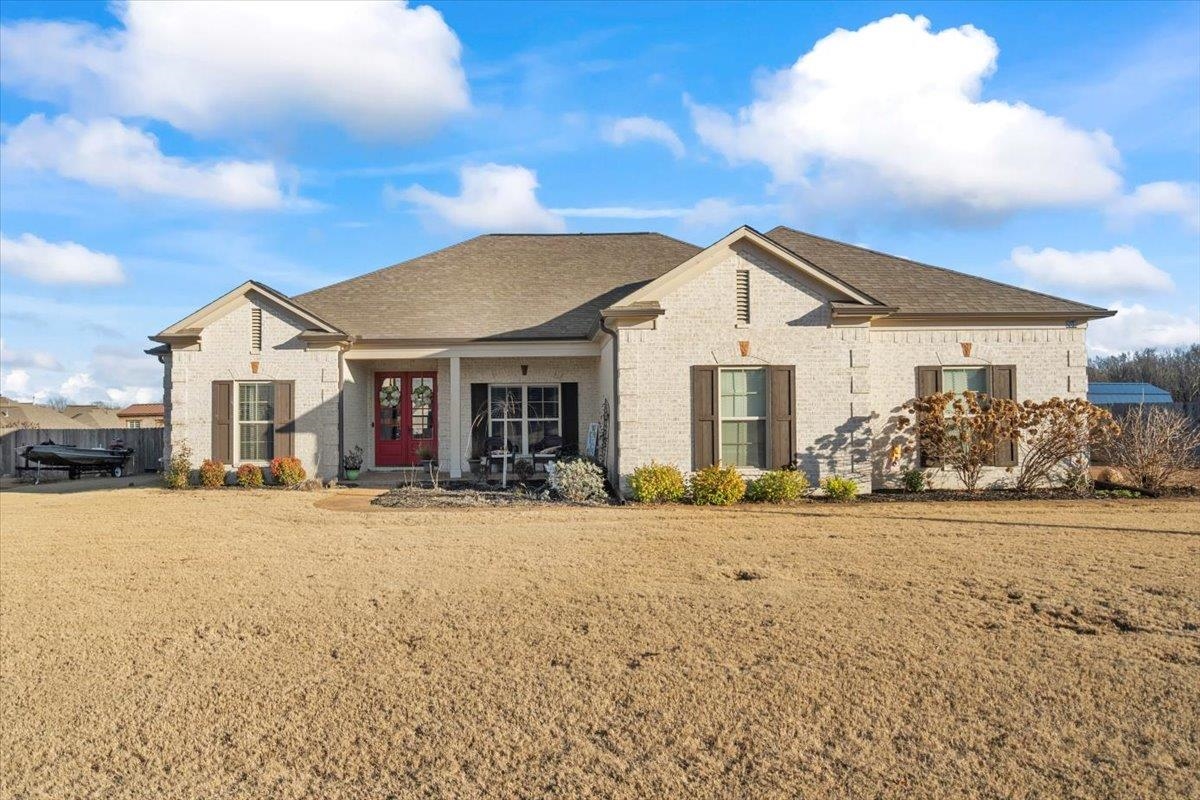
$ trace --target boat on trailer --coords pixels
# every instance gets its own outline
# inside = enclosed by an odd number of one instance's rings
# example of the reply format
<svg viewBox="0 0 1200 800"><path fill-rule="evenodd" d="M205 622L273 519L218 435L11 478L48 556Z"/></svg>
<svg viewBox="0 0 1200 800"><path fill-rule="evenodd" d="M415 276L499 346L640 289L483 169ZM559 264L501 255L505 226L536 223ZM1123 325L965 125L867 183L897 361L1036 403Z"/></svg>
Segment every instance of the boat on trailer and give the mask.
<svg viewBox="0 0 1200 800"><path fill-rule="evenodd" d="M30 445L21 452L26 464L21 470L36 471L39 482L42 469L67 471L69 479L76 479L85 474L99 474L120 477L124 474L126 465L133 452L120 442L115 442L108 448L85 448L57 444L49 440L40 444ZM37 466L29 466L31 461Z"/></svg>

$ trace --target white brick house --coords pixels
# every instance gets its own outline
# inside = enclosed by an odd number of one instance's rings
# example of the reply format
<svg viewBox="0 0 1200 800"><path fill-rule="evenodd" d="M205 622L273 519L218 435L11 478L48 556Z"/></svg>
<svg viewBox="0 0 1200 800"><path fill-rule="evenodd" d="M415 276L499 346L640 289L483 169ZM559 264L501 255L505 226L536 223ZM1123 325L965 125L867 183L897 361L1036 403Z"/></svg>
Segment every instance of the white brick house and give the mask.
<svg viewBox="0 0 1200 800"><path fill-rule="evenodd" d="M751 472L795 463L815 483L832 474L855 476L864 490L888 484L907 463L890 459L900 404L921 392L969 387L1020 400L1086 395L1085 334L1087 322L1114 312L780 228L763 234L744 226L704 249L657 234L490 235L293 298L251 281L153 337L164 368L169 448L187 442L196 458L218 458L232 466L295 454L310 472L328 478L339 474L341 454L362 446L367 470L404 469L435 453L443 471L456 478L474 467L479 456L505 444L521 458L553 447L594 452L622 482L635 466L655 460L690 470L718 460ZM1000 454L993 475L999 479L1021 454L1011 451Z"/></svg>

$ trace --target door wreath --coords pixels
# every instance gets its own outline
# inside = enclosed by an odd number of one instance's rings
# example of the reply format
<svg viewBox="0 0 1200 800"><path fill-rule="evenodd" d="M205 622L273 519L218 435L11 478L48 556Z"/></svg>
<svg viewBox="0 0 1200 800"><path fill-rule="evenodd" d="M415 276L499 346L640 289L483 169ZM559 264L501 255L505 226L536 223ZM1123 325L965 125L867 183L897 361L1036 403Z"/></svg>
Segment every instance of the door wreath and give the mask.
<svg viewBox="0 0 1200 800"><path fill-rule="evenodd" d="M379 402L382 407L393 408L399 405L400 399L400 388L395 385L386 385L381 387L379 394Z"/></svg>

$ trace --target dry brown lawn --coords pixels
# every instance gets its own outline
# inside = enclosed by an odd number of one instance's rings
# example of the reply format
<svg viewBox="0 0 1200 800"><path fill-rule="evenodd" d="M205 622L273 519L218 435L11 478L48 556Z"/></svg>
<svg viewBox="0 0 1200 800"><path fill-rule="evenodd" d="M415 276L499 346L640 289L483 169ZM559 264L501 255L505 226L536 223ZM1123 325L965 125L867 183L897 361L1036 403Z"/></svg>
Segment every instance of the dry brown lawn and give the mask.
<svg viewBox="0 0 1200 800"><path fill-rule="evenodd" d="M296 492L167 492L142 488L64 495L0 492L0 769L4 798L751 797L953 798L1196 797L1200 786L1200 503L1190 501L809 505L793 508L526 508L447 511L333 510L355 502Z"/></svg>

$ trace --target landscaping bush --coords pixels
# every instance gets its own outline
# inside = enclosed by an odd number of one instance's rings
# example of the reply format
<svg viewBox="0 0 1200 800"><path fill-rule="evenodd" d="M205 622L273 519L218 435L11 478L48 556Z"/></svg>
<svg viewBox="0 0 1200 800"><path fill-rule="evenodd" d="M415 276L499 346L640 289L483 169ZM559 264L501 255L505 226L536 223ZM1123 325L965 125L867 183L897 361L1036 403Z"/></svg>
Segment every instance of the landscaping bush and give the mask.
<svg viewBox="0 0 1200 800"><path fill-rule="evenodd" d="M676 466L660 464L652 461L649 465L641 465L634 470L630 479L630 488L632 496L635 501L646 503L669 502L678 502L683 499L686 491L685 481L682 473Z"/></svg>
<svg viewBox="0 0 1200 800"><path fill-rule="evenodd" d="M983 468L992 464L998 445L1003 442L1018 439L1022 415L1021 406L1011 400L993 397L971 391L958 394L951 392L937 393L907 401L901 408L914 415L917 445L925 458L944 464L958 476L967 491L975 492L983 473ZM904 430L913 422L906 415L897 420L897 430Z"/></svg>
<svg viewBox="0 0 1200 800"><path fill-rule="evenodd" d="M1021 454L1015 485L1018 490L1027 491L1040 485L1057 483L1075 491L1086 491L1085 482L1090 452L1093 448L1105 446L1120 430L1109 412L1079 398L1066 400L1056 397L1041 403L1026 400L1021 406L1020 432Z"/></svg>
<svg viewBox="0 0 1200 800"><path fill-rule="evenodd" d="M749 501L776 503L797 501L810 486L805 475L799 471L779 469L766 472L747 484L745 496Z"/></svg>
<svg viewBox="0 0 1200 800"><path fill-rule="evenodd" d="M822 487L830 499L839 502L846 502L854 500L858 493L858 484L854 479L837 476L831 476L822 481Z"/></svg>
<svg viewBox="0 0 1200 800"><path fill-rule="evenodd" d="M572 502L589 502L605 500L608 496L605 488L603 471L596 463L583 459L557 462L549 480L552 489L562 498Z"/></svg>
<svg viewBox="0 0 1200 800"><path fill-rule="evenodd" d="M740 501L746 493L746 482L734 467L724 467L717 464L704 468L693 474L690 480L692 502L697 505L712 505L725 506L732 505Z"/></svg>
<svg viewBox="0 0 1200 800"><path fill-rule="evenodd" d="M191 459L192 451L186 443L181 443L177 446L172 448L172 454L168 462L164 475L165 486L170 489L183 489L188 487L192 466Z"/></svg>
<svg viewBox="0 0 1200 800"><path fill-rule="evenodd" d="M907 492L914 493L918 493L924 491L926 487L926 477L924 471L918 467L914 467L903 472L901 476L901 481L904 488Z"/></svg>
<svg viewBox="0 0 1200 800"><path fill-rule="evenodd" d="M1108 449L1109 459L1132 478L1140 489L1156 493L1166 486L1170 479L1181 472L1200 468L1200 428L1193 426L1184 414L1169 408L1133 408L1122 417L1119 434Z"/></svg>
<svg viewBox="0 0 1200 800"><path fill-rule="evenodd" d="M224 485L225 480L226 468L222 461L211 459L206 459L201 465L199 471L201 485L206 488L218 488Z"/></svg>
<svg viewBox="0 0 1200 800"><path fill-rule="evenodd" d="M285 457L281 456L272 459L270 463L270 470L272 475L277 482L285 486L290 487L297 485L306 478L306 473L299 459L294 457Z"/></svg>
<svg viewBox="0 0 1200 800"><path fill-rule="evenodd" d="M258 488L264 486L264 477L261 468L253 464L242 464L237 471L237 481L239 485L245 488Z"/></svg>

